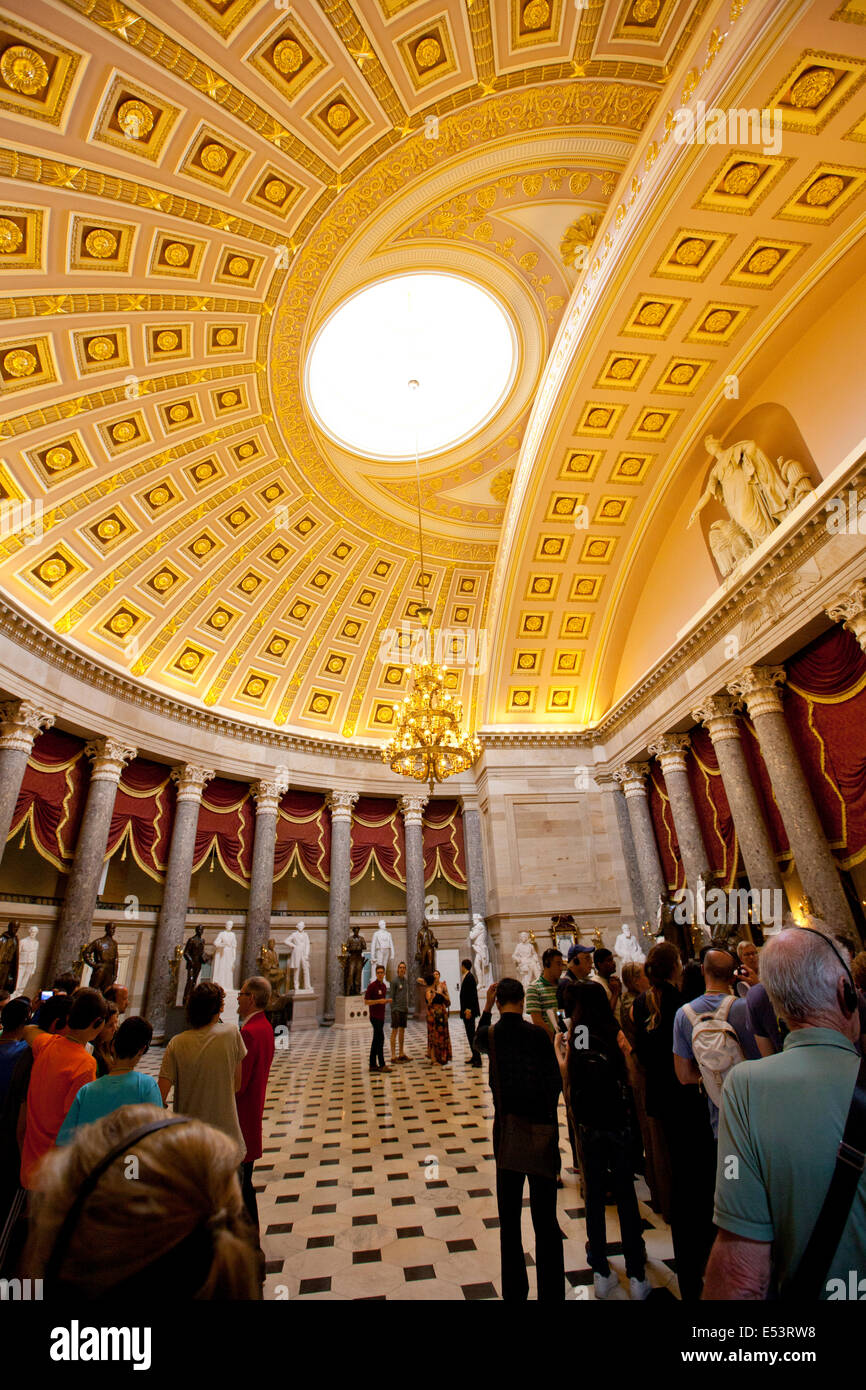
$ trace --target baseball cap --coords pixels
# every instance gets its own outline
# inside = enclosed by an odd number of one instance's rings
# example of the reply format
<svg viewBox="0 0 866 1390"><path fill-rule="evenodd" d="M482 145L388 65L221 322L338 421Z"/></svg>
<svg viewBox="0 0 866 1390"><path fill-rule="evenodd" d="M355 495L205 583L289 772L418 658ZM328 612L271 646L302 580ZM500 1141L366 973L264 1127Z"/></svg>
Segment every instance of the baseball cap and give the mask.
<svg viewBox="0 0 866 1390"><path fill-rule="evenodd" d="M566 961L570 962L581 954L592 954L592 948L581 944L574 944L569 948Z"/></svg>

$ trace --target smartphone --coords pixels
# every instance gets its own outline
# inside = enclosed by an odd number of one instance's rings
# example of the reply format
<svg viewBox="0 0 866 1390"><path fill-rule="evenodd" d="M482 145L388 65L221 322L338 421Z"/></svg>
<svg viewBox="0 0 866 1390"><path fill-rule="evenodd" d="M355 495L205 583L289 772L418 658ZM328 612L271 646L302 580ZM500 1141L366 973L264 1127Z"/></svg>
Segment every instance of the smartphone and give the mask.
<svg viewBox="0 0 866 1390"><path fill-rule="evenodd" d="M556 1013L557 1022L560 1032L567 1033L568 1029L568 1023L564 1011L560 1009Z"/></svg>
<svg viewBox="0 0 866 1390"><path fill-rule="evenodd" d="M42 1002L43 1002L53 997L53 991L48 990L48 991L42 990L40 997Z"/></svg>

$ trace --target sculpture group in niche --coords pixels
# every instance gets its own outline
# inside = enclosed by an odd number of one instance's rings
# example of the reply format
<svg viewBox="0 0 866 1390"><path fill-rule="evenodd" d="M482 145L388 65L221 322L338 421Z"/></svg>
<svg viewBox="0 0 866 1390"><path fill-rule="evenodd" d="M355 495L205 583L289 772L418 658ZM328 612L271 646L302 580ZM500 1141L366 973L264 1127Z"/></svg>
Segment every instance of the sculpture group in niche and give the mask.
<svg viewBox="0 0 866 1390"><path fill-rule="evenodd" d="M756 549L784 518L814 489L803 466L796 460L779 458L775 465L754 440L742 440L725 449L714 435L708 435L704 445L715 461L708 478L706 486L687 523L690 528L705 505L713 499L718 500L728 514L728 520L715 522L709 527L708 542L723 578Z"/></svg>

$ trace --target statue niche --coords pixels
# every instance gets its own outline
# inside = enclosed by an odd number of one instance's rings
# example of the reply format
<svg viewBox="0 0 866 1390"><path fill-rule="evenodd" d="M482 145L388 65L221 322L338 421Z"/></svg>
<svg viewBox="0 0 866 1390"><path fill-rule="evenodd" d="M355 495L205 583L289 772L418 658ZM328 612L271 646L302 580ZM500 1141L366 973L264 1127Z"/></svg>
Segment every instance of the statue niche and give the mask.
<svg viewBox="0 0 866 1390"><path fill-rule="evenodd" d="M742 437L725 448L713 434L706 435L704 445L712 461L703 490L686 525L691 527L707 505L714 502L725 512L725 517L709 522L706 538L720 576L724 579L738 567L814 489L807 467L798 460L775 451L787 445L792 433L790 426L782 431L779 420L768 419L762 434L769 452L753 438L744 436L748 420L741 423ZM775 462L769 453L776 453Z"/></svg>

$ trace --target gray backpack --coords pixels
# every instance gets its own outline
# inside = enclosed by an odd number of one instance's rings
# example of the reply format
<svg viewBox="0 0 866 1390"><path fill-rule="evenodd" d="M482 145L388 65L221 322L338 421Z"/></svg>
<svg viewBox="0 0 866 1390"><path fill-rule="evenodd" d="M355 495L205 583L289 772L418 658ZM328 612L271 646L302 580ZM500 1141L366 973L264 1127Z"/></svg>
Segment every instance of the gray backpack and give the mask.
<svg viewBox="0 0 866 1390"><path fill-rule="evenodd" d="M691 1046L695 1061L700 1071L705 1090L716 1107L720 1107L723 1084L728 1072L745 1058L739 1038L728 1017L737 997L730 995L712 1012L697 1014L690 1004L683 1005L683 1010L692 1025L692 1035Z"/></svg>

